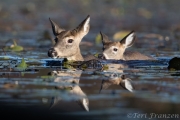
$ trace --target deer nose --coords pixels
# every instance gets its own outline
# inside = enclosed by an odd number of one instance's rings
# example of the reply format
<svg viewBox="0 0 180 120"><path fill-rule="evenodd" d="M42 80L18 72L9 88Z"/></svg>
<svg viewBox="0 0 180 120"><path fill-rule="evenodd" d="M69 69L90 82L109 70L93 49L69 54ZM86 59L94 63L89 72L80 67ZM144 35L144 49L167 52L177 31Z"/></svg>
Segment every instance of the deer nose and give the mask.
<svg viewBox="0 0 180 120"><path fill-rule="evenodd" d="M101 59L105 59L105 58L104 54L98 54L98 58Z"/></svg>
<svg viewBox="0 0 180 120"><path fill-rule="evenodd" d="M48 52L48 56L51 57L56 57L57 55L57 53L54 48L50 48Z"/></svg>

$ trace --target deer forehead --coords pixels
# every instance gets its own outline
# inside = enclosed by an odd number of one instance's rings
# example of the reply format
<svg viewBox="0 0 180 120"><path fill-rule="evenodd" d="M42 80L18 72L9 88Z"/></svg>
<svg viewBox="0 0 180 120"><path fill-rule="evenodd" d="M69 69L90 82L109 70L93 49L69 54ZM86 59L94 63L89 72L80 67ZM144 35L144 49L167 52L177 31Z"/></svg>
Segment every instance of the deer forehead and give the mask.
<svg viewBox="0 0 180 120"><path fill-rule="evenodd" d="M104 45L105 50L106 49L111 48L115 48L113 47L117 48L120 48L124 46L119 42L110 42L112 43L108 43Z"/></svg>
<svg viewBox="0 0 180 120"><path fill-rule="evenodd" d="M63 31L56 37L59 39L70 38L73 39L71 38L76 38L78 36L78 32L77 34L76 30L71 30L73 31Z"/></svg>

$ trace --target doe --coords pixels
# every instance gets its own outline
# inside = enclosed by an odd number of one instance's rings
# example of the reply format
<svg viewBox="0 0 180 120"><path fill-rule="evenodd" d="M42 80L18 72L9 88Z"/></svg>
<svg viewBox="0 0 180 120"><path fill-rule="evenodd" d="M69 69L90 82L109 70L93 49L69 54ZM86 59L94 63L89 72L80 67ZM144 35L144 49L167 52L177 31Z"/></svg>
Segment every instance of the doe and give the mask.
<svg viewBox="0 0 180 120"><path fill-rule="evenodd" d="M83 37L89 32L90 26L90 16L88 15L85 20L80 23L78 27L72 30L66 30L57 25L56 23L49 18L49 19L51 23L53 33L55 36L55 45L51 48L50 48L48 52L48 56L54 58L67 58L67 60L82 61L84 60L81 54L80 50L79 45Z"/></svg>

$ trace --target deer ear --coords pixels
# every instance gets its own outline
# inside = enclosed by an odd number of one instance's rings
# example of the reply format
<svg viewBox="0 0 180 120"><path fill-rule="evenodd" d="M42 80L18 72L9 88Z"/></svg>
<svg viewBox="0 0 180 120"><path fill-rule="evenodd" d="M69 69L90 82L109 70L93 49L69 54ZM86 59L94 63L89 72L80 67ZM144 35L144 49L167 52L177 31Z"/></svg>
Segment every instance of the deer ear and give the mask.
<svg viewBox="0 0 180 120"><path fill-rule="evenodd" d="M83 98L82 103L83 108L87 111L89 111L89 106L88 99L87 98Z"/></svg>
<svg viewBox="0 0 180 120"><path fill-rule="evenodd" d="M90 16L88 15L85 20L82 21L77 28L79 32L85 33L83 34L85 35L89 32L90 26Z"/></svg>
<svg viewBox="0 0 180 120"><path fill-rule="evenodd" d="M109 36L107 36L101 32L100 32L103 45L104 44L111 42L110 41L108 37Z"/></svg>
<svg viewBox="0 0 180 120"><path fill-rule="evenodd" d="M131 32L120 41L120 43L124 45L126 48L130 47L134 44L135 40L135 32L133 31Z"/></svg>
<svg viewBox="0 0 180 120"><path fill-rule="evenodd" d="M99 92L100 93L103 89L107 89L111 84L111 83L105 81L107 80L102 80L101 86Z"/></svg>
<svg viewBox="0 0 180 120"><path fill-rule="evenodd" d="M130 92L134 92L134 87L132 83L132 80L128 78L124 79L120 82L120 84L121 86L126 89L130 91Z"/></svg>
<svg viewBox="0 0 180 120"><path fill-rule="evenodd" d="M49 18L49 19L51 23L53 34L56 36L62 32L63 31L65 30L61 28L56 24L56 23Z"/></svg>

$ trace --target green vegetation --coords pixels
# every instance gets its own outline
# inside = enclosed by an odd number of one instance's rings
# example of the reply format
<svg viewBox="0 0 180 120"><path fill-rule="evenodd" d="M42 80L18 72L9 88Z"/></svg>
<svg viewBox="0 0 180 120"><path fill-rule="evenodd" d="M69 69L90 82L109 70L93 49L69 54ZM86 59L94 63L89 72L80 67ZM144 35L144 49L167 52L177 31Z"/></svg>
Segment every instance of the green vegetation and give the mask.
<svg viewBox="0 0 180 120"><path fill-rule="evenodd" d="M24 57L21 61L21 63L17 65L16 70L21 71L25 71L27 69L27 65L24 59Z"/></svg>
<svg viewBox="0 0 180 120"><path fill-rule="evenodd" d="M16 52L24 50L23 49L23 47L18 45L17 44L15 40L13 40L13 43L15 43L10 46L7 46L3 49L6 51L15 51Z"/></svg>
<svg viewBox="0 0 180 120"><path fill-rule="evenodd" d="M73 63L75 63L75 61L71 61L65 60L63 63L63 67L67 68L68 69L73 69L74 68Z"/></svg>
<svg viewBox="0 0 180 120"><path fill-rule="evenodd" d="M95 39L95 41L96 45L101 44L101 36L102 35L98 34Z"/></svg>
<svg viewBox="0 0 180 120"><path fill-rule="evenodd" d="M109 69L108 65L103 65L103 70L108 70Z"/></svg>

